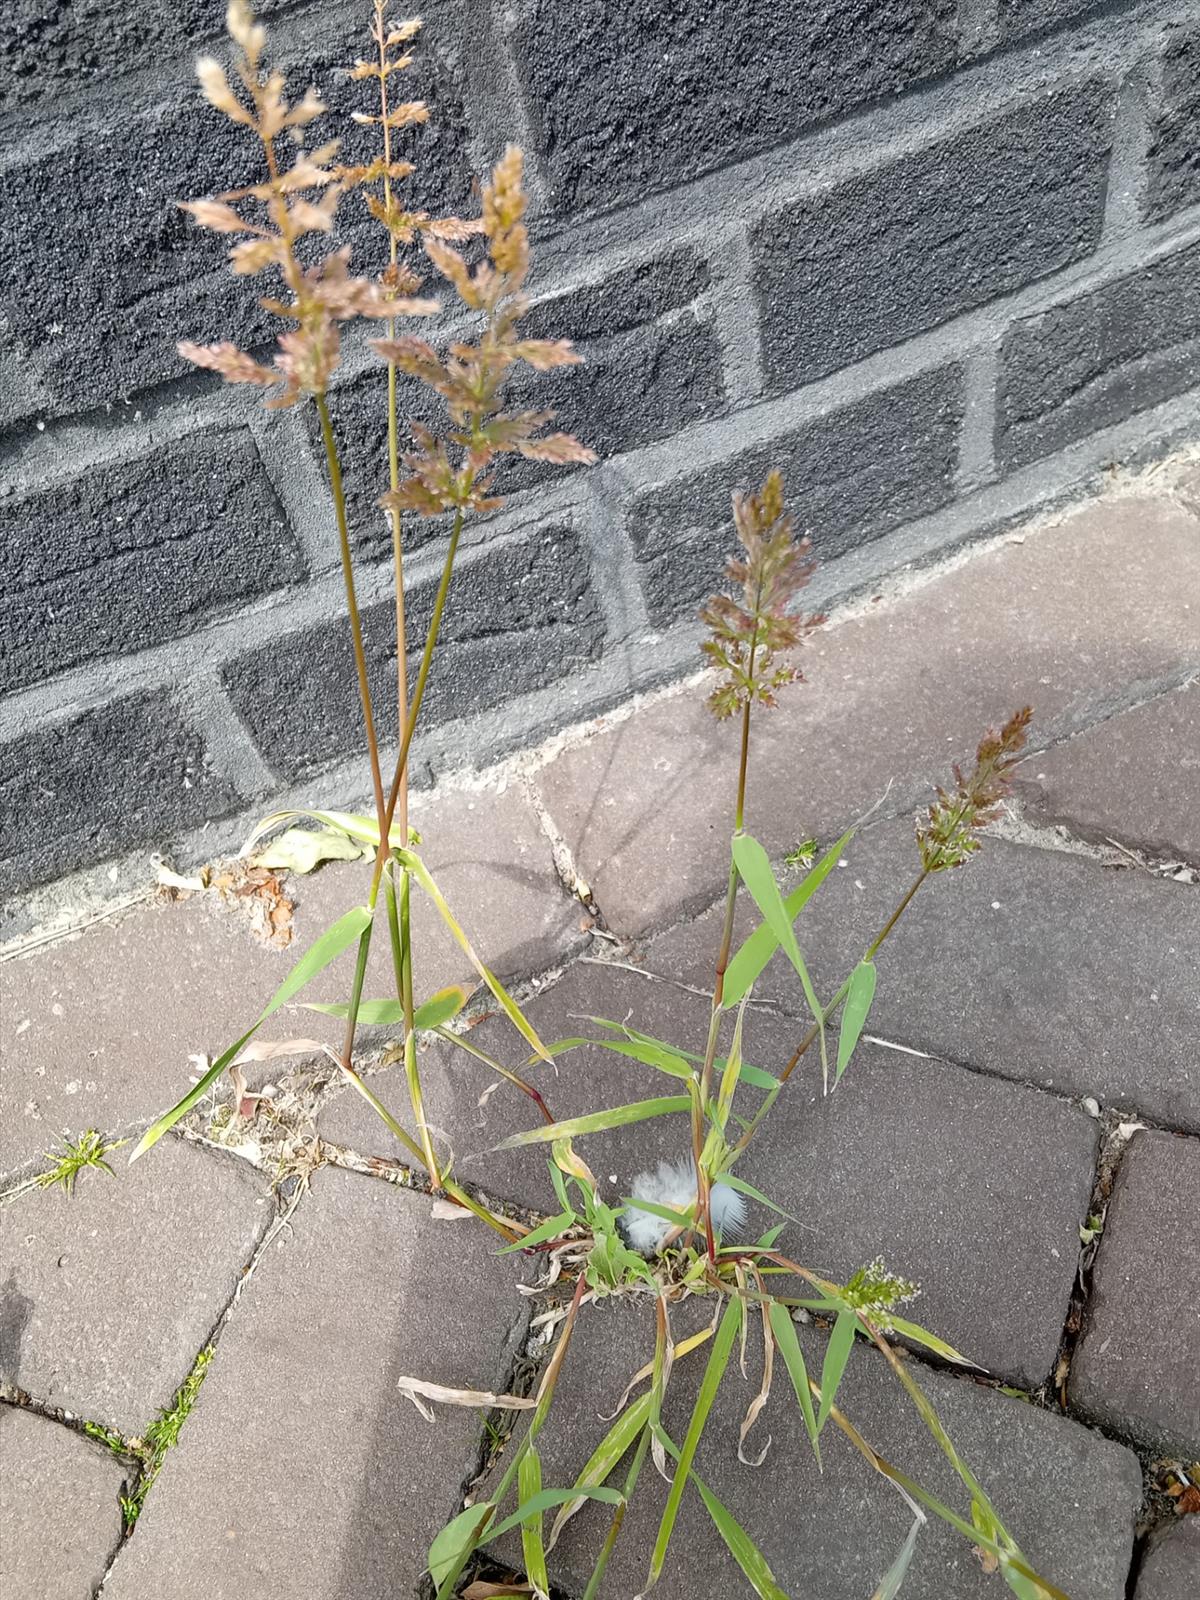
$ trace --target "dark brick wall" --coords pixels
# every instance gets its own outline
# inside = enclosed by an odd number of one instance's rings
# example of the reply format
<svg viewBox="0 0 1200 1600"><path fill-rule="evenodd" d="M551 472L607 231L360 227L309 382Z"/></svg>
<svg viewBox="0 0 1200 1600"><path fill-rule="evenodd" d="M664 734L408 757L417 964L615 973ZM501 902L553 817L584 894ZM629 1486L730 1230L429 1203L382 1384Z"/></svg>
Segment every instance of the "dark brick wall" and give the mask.
<svg viewBox="0 0 1200 1600"><path fill-rule="evenodd" d="M592 469L505 463L498 485L509 507L468 532L419 749L421 772L473 762L692 665L697 604L716 582L730 545L729 491L778 463L820 558L826 598L1084 483L1103 461L1162 447L1194 424L1200 296L1200 0L679 0L432 0L404 93L429 100L431 121L411 139L413 204L470 212L478 178L511 137L526 144L537 249L529 332L577 340L586 365L517 384L520 403L554 408L602 457ZM266 418L254 401L182 366L178 337L264 343L272 328L252 286L226 273L223 240L193 229L175 202L254 178L247 143L198 98L191 58L222 46L224 0L13 0L0 20L0 823L15 843L0 876L9 893L144 847L207 851L206 826L262 809L286 785L323 783L349 801L366 792L332 513L312 414ZM395 719L387 531L376 502L387 482L382 373L353 329L330 404L340 436L375 691L385 728ZM366 0L262 0L274 52L295 87L320 86L349 160L371 148L346 113L361 100L346 68L365 48ZM405 532L415 650L428 618L447 530L414 521ZM364 268L380 262L376 230L354 198L343 207L342 230ZM402 383L403 415L436 425L438 405Z"/></svg>

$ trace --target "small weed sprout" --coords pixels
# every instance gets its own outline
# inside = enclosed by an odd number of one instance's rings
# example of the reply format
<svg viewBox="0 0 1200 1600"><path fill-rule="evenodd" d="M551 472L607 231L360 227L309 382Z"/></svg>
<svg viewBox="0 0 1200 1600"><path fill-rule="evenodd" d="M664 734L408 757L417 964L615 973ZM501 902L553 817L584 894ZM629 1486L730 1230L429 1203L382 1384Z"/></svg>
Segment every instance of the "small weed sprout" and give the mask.
<svg viewBox="0 0 1200 1600"><path fill-rule="evenodd" d="M917 833L920 873L830 998L819 999L793 923L836 865L854 829L822 853L807 839L785 861L806 875L785 895L763 846L745 827L752 721L801 678L794 652L824 619L795 610L815 565L807 540L796 540L779 473L732 503L741 552L728 565L729 586L703 608L713 716L739 728L728 878L706 1037L695 1053L613 1021L592 1042L672 1077L674 1093L558 1123L537 1087L447 1027L469 997L458 985L418 1002L413 985L411 894L424 893L533 1057L547 1063L581 1041L548 1046L475 950L430 873L408 819L408 761L435 656L466 518L495 509L505 456L559 463L594 459L574 437L549 430L550 412L507 409L505 387L516 368L547 370L579 359L566 341L522 336L530 255L521 151L510 145L483 186L479 218L437 218L404 206L401 187L414 170L395 142L427 121L427 107L395 93L421 24L387 22L383 0L375 0L369 51L352 72L373 94L354 120L378 131L378 153L364 165L338 165L336 142L306 148L307 131L325 112L313 90L289 102L282 75L265 64L266 36L243 0L228 9L236 88L215 59L198 64L204 96L252 138L259 170L245 188L187 203L196 223L236 238L230 258L234 274L271 280L263 305L285 323L270 365L227 341L179 347L194 364L264 391L268 407L315 406L333 504L374 805L373 814L289 810L266 818L248 843L299 821L349 838L372 856L366 898L316 939L250 1026L142 1138L130 1159L140 1157L240 1059L252 1059L257 1028L343 953L355 952L348 1002L319 1008L345 1021L338 1066L427 1174L431 1190L473 1213L517 1250L546 1262L543 1286L574 1285L533 1400L401 1380L411 1395L532 1413L494 1488L439 1532L427 1560L438 1600L450 1600L477 1548L520 1527L527 1576L538 1594L549 1592L547 1553L568 1518L589 1498L614 1508L584 1600L595 1600L647 1453L671 1483L644 1587L660 1578L689 1480L756 1593L783 1597L761 1551L692 1470L713 1398L740 1335L761 1322L765 1379L743 1422L739 1447L767 1400L777 1356L818 1462L823 1429L831 1421L908 1503L913 1529L877 1592L897 1593L928 1513L946 1520L1024 1600L1065 1600L1033 1572L891 1341L898 1336L948 1362L964 1359L941 1338L898 1315L917 1288L876 1260L838 1285L778 1248L787 1215L735 1171L792 1075L815 1044L825 1093L835 1092L868 1022L880 949L927 879L965 864L1003 799L1027 736L1028 709L982 740L973 766L938 793ZM387 778L367 673L337 429L327 401L347 329L364 321L373 330L389 444L378 496L393 538L398 706L395 761ZM534 1228L492 1211L458 1184L425 1114L415 1036L434 1030L526 1093L541 1122L502 1145L548 1151L558 1210ZM655 1346L601 1448L607 1466L558 1491L545 1489L539 1445L581 1307L608 1296L640 1297L655 1307ZM952 1465L967 1496L967 1516L945 1505L877 1453L835 1403L856 1339L875 1345ZM573 1141L595 1131L664 1115L679 1117L682 1161L645 1176L618 1205L607 1204ZM743 1019L757 979L777 950L793 968L811 1020L787 1062L770 1074L742 1060ZM408 685L404 518L446 518L445 559L415 679ZM358 1024L362 1019L400 1025L411 1129L382 1104L353 1062ZM210 1349L145 1440L140 1480L125 1509L131 1525L202 1384ZM349 249L333 244L343 200L357 192L381 229L381 266L370 276L352 273ZM675 1362L706 1345L707 1369L685 1437L676 1442L663 1426L663 1396ZM364 1000L367 959L381 898L390 946L394 996ZM408 423L412 448L401 448L399 377L416 380L441 402L443 425ZM473 327L453 340L412 331L441 308L424 290L429 266ZM708 1297L716 1308L708 1329L676 1344L670 1333L670 1307L690 1296ZM800 1308L829 1326L819 1377L810 1376L792 1318ZM734 1237L747 1197L784 1217L757 1241ZM735 912L745 893L762 920L735 950ZM554 1507L557 1520L545 1538L542 1512ZM732 1019L731 1042L719 1053L723 1023ZM621 1489L604 1481L626 1462Z"/></svg>
<svg viewBox="0 0 1200 1600"><path fill-rule="evenodd" d="M42 1159L49 1163L44 1170L34 1174L27 1187L34 1189L60 1189L67 1198L74 1195L78 1174L94 1167L114 1178L114 1172L105 1158L129 1143L127 1139L107 1139L92 1127L74 1139L64 1132L59 1140L59 1149L46 1151Z"/></svg>

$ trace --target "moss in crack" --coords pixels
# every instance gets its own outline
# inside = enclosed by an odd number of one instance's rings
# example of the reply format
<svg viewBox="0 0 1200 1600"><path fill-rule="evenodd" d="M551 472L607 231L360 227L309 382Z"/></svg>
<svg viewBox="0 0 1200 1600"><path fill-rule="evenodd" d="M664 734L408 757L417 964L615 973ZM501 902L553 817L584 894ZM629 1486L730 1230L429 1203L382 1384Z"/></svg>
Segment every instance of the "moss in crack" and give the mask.
<svg viewBox="0 0 1200 1600"><path fill-rule="evenodd" d="M191 1370L168 1407L151 1423L141 1440L122 1441L126 1452L133 1456L139 1468L131 1493L121 1496L121 1508L127 1534L133 1530L149 1493L171 1448L176 1444L183 1426L195 1403L214 1354L214 1346L210 1344L199 1352ZM111 1449L118 1450L112 1440L120 1436L104 1437L113 1430L103 1430L97 1425L88 1425L98 1430L91 1436L97 1437Z"/></svg>

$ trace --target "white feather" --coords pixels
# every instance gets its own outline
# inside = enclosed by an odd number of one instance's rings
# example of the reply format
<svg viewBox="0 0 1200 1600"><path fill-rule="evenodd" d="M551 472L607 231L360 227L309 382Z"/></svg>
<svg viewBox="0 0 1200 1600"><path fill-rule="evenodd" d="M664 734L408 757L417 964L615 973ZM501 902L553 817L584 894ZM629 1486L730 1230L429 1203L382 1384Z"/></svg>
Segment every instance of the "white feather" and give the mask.
<svg viewBox="0 0 1200 1600"><path fill-rule="evenodd" d="M695 1163L689 1158L679 1162L660 1161L657 1167L637 1175L633 1182L631 1194L633 1200L640 1199L678 1211L686 1211L695 1204L697 1193ZM658 1254L673 1225L666 1219L631 1204L620 1221L629 1247L648 1257ZM736 1237L745 1221L746 1207L744 1198L727 1184L716 1183L709 1192L713 1227L725 1240Z"/></svg>

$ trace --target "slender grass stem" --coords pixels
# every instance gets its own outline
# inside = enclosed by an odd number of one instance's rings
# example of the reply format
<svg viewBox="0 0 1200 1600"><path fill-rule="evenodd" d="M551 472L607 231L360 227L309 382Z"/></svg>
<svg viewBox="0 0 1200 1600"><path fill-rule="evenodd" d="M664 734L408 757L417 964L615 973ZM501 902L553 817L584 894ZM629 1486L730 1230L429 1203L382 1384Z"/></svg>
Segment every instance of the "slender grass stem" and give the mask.
<svg viewBox="0 0 1200 1600"><path fill-rule="evenodd" d="M703 1217L708 1255L711 1261L716 1260L716 1245L710 1214L708 1177L703 1168L701 1157L704 1140L703 1117L710 1098L712 1076L720 1030L725 976L730 959L737 898L738 876L731 849L731 860L721 941L717 960L709 1027L700 1079L699 1101L693 1101L692 1114L693 1156L697 1172L698 1215ZM749 756L751 703L748 698L743 707L739 767L735 808L734 839L743 832ZM752 644L749 661L749 676L753 677L755 648Z"/></svg>
<svg viewBox="0 0 1200 1600"><path fill-rule="evenodd" d="M463 1035L444 1027L440 1027L434 1030L439 1036L482 1062L533 1100L547 1125L552 1125L556 1120L539 1090L518 1074L498 1061Z"/></svg>
<svg viewBox="0 0 1200 1600"><path fill-rule="evenodd" d="M369 753L377 818L385 811L382 777L359 608L356 595L345 498L339 455L326 397L322 393L315 398L320 420L328 473L336 511L341 560L359 689Z"/></svg>

